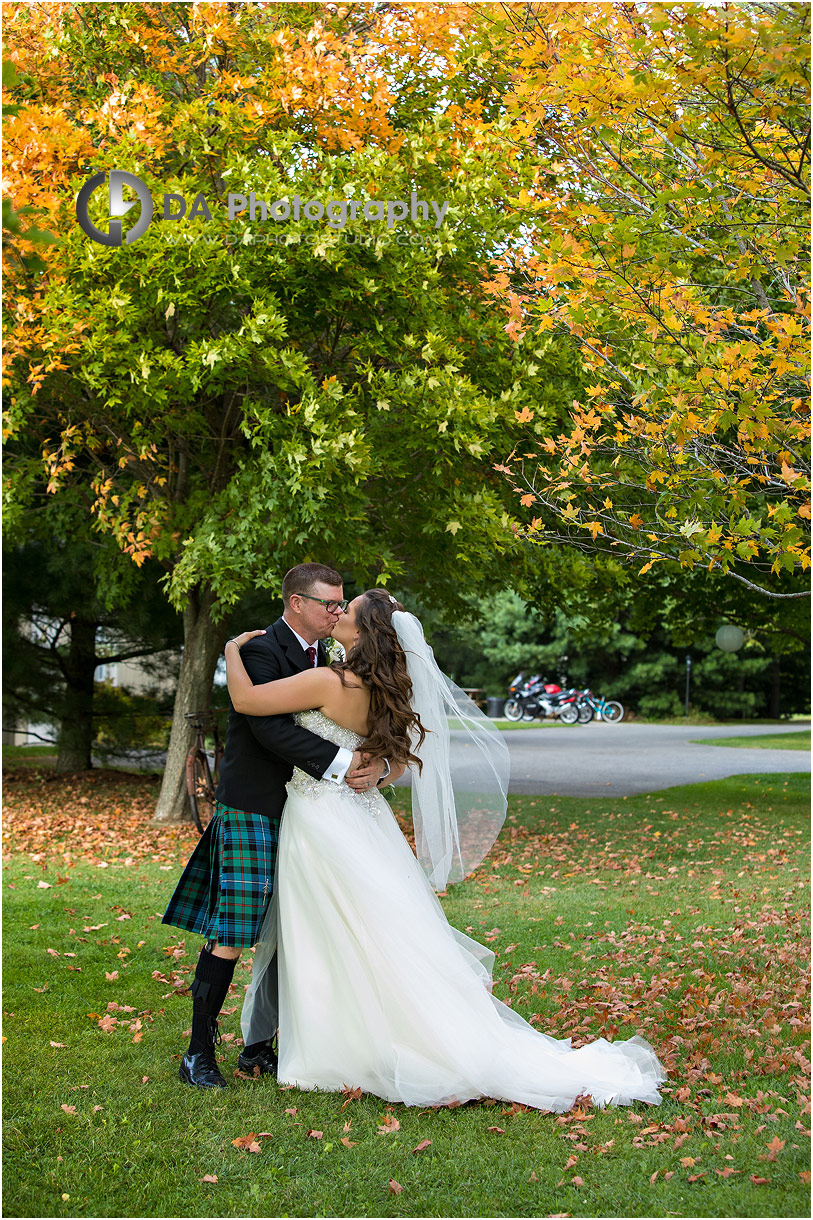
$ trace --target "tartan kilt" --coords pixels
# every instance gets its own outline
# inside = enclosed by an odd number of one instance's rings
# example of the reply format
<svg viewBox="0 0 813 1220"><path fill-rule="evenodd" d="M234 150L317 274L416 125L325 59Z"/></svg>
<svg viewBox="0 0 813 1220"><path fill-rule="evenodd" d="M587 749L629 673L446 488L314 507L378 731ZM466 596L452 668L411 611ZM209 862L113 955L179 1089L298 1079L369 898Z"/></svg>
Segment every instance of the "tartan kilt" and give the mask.
<svg viewBox="0 0 813 1220"><path fill-rule="evenodd" d="M231 947L250 947L257 942L268 904L273 893L279 830L279 822L264 815L234 809L217 802L215 813L188 862L162 918L162 923L176 926Z"/></svg>

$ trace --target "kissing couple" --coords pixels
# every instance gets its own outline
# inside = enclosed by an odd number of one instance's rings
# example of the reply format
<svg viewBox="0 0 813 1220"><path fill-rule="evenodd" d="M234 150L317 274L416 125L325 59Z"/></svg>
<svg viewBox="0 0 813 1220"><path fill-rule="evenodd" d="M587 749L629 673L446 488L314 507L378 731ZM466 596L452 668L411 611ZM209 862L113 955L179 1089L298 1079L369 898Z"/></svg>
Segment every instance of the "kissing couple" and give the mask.
<svg viewBox="0 0 813 1220"><path fill-rule="evenodd" d="M507 747L495 725L439 670L418 619L384 589L370 589L346 604L339 573L320 564L299 564L283 580L284 616L263 631L246 631L226 644L225 655L231 708L214 816L187 865L162 921L206 937L194 976L192 1039L178 1071L182 1080L197 1087L227 1087L216 1061L217 1020L242 949L257 946L241 1021L245 1045L237 1064L247 1075L277 1074L280 1083L310 1090L360 1089L390 1101L423 1108L489 1097L561 1113L588 1093L596 1106L660 1102L658 1087L666 1075L651 1046L639 1036L613 1043L601 1038L577 1049L536 1029L491 994L494 953L449 925L436 893L469 874L490 851L505 819L509 769ZM408 769L411 773L416 859L379 788ZM330 634L345 649L345 660L328 664L322 640Z"/></svg>

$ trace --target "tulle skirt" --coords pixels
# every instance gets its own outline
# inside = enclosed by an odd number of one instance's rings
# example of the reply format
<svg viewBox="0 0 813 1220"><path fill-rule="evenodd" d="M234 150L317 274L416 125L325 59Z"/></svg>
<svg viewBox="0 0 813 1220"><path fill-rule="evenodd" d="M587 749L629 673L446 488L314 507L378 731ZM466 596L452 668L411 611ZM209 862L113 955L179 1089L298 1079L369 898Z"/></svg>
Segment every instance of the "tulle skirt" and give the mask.
<svg viewBox="0 0 813 1220"><path fill-rule="evenodd" d="M255 958L254 977L244 1013L244 1031L263 1024L257 1009L261 978L276 944L279 957L279 1082L309 1089L359 1088L391 1102L427 1107L489 1096L550 1111L570 1110L578 1097L589 1094L595 1105L660 1104L658 1086L666 1076L651 1046L641 1037L611 1043L602 1038L577 1049L534 1028L490 993L493 954L450 924L383 797L376 793L361 801L344 788L318 783L312 796L290 787L281 827L276 893Z"/></svg>

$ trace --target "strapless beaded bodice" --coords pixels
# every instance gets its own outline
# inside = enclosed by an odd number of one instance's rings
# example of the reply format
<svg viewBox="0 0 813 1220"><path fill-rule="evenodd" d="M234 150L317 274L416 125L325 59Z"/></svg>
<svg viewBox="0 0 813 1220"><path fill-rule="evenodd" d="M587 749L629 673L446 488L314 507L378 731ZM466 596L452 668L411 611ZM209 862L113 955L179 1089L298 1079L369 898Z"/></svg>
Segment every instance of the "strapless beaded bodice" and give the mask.
<svg viewBox="0 0 813 1220"><path fill-rule="evenodd" d="M353 802L354 806L373 816L379 815L384 797L376 790L357 793L343 783L337 784L329 780L318 780L299 768L295 768L288 787L303 796L314 799L325 796L339 796ZM297 723L338 746L354 751L364 740L362 736L338 724L316 709L295 713L294 718Z"/></svg>

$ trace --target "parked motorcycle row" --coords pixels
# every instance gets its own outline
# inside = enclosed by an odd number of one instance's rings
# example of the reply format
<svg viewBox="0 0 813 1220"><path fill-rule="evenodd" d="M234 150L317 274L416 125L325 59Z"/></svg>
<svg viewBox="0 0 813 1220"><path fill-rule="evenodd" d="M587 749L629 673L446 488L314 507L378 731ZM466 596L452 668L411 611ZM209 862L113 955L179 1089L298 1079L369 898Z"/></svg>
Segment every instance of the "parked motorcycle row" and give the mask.
<svg viewBox="0 0 813 1220"><path fill-rule="evenodd" d="M620 702L607 700L597 696L589 689L579 690L573 687L566 689L538 674L526 679L522 671L511 682L504 709L504 716L511 721L525 721L557 719L566 724L583 724L595 719L615 724L624 718L624 708Z"/></svg>

